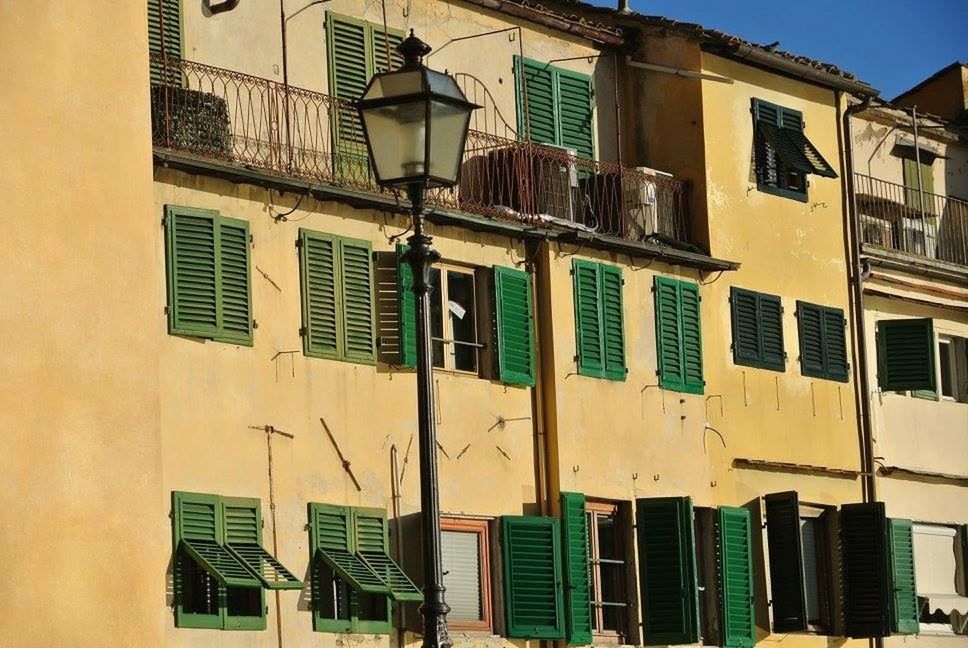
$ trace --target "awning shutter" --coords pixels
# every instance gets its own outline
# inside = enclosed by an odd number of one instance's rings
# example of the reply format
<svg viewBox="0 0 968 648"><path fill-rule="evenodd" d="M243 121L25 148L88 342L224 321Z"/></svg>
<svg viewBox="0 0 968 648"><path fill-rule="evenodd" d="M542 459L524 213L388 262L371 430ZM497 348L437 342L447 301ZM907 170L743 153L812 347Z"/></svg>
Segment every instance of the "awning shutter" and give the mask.
<svg viewBox="0 0 968 648"><path fill-rule="evenodd" d="M302 589L302 583L273 556L261 546L261 505L259 499L237 498L222 498L222 512L225 525L225 547L250 570L267 589Z"/></svg>
<svg viewBox="0 0 968 648"><path fill-rule="evenodd" d="M387 584L391 598L400 601L419 601L423 598L420 590L388 554L387 522L385 512L381 509L353 509L352 514L355 535L355 550L367 566Z"/></svg>
<svg viewBox="0 0 968 648"><path fill-rule="evenodd" d="M892 595L888 570L887 541L888 537L884 503L878 502L859 504L846 504L841 507L841 539L844 597L844 613L846 636L853 638L883 637L890 635Z"/></svg>
<svg viewBox="0 0 968 648"><path fill-rule="evenodd" d="M807 630L807 619L803 564L803 554L800 524L798 494L793 491L765 495L766 526L768 539L770 578L772 595L773 631L779 633Z"/></svg>
<svg viewBox="0 0 968 648"><path fill-rule="evenodd" d="M191 557L220 583L226 586L251 587L260 587L261 584L242 561L230 552L222 543L224 535L220 497L213 495L191 493L173 492L172 501L174 524L174 535L177 548Z"/></svg>
<svg viewBox="0 0 968 648"><path fill-rule="evenodd" d="M310 540L313 551L314 559L322 560L326 564L349 585L358 591L377 594L390 594L390 588L380 576L356 554L351 551L351 516L349 508L315 503L309 503L310 529Z"/></svg>

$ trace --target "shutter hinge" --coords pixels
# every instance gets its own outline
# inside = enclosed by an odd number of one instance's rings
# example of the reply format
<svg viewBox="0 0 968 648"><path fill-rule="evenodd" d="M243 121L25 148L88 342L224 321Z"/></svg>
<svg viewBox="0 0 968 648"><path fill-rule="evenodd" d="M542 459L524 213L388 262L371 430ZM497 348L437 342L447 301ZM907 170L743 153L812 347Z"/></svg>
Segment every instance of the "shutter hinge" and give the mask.
<svg viewBox="0 0 968 648"><path fill-rule="evenodd" d="M784 352L783 355L784 362L786 362L788 358L788 353L786 352Z"/></svg>
<svg viewBox="0 0 968 648"><path fill-rule="evenodd" d="M163 215L163 216L161 220L162 227L166 227L168 222L168 216L167 214Z"/></svg>
<svg viewBox="0 0 968 648"><path fill-rule="evenodd" d="M780 310L781 314L781 315L785 313L785 308L781 306Z"/></svg>
<svg viewBox="0 0 968 648"><path fill-rule="evenodd" d="M258 321L254 319L251 322L252 328L254 329L258 329L259 327Z"/></svg>
<svg viewBox="0 0 968 648"><path fill-rule="evenodd" d="M299 330L299 336L304 338L307 334L307 328L305 327L300 327Z"/></svg>
<svg viewBox="0 0 968 648"><path fill-rule="evenodd" d="M626 285L626 282L624 278L621 281L621 285L624 286Z"/></svg>
<svg viewBox="0 0 968 648"><path fill-rule="evenodd" d="M299 249L303 247L303 242L301 238L297 238L295 241L295 246L298 250Z"/></svg>
<svg viewBox="0 0 968 648"><path fill-rule="evenodd" d="M249 242L250 246L254 248L254 237L251 233L249 236Z"/></svg>
<svg viewBox="0 0 968 648"><path fill-rule="evenodd" d="M163 309L164 314L167 315L169 314L169 307L167 306L166 305Z"/></svg>
<svg viewBox="0 0 968 648"><path fill-rule="evenodd" d="M844 318L843 322L843 326L846 328L848 324L848 322L846 318Z"/></svg>

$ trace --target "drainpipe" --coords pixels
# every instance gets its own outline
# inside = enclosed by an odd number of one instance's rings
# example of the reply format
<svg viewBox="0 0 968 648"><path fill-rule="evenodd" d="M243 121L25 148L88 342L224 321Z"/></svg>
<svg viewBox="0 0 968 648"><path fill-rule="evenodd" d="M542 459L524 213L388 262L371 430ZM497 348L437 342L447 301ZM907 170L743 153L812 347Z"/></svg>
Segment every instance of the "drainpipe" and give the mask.
<svg viewBox="0 0 968 648"><path fill-rule="evenodd" d="M548 241L528 242L526 247L528 258L534 259L534 288L536 351L536 386L532 391L533 414L535 437L536 490L541 515L553 515L559 512L558 500L560 489L560 478L558 468L556 388L556 378L554 348L554 330L551 313L551 270L550 265L551 253Z"/></svg>
<svg viewBox="0 0 968 648"><path fill-rule="evenodd" d="M915 156L917 171L917 177L919 200L919 211L921 218L921 223L922 235L925 235L925 207L923 185L921 167L921 159L919 145L919 133L917 119L917 106L912 106L912 116Z"/></svg>
<svg viewBox="0 0 968 648"><path fill-rule="evenodd" d="M851 292L851 318L856 340L855 387L860 422L861 450L861 466L864 477L864 502L876 502L876 488L873 457L873 436L870 405L871 385L869 381L866 324L863 303L863 290L864 272L861 259L861 248L862 242L854 180L851 117L869 108L872 98L866 95L861 103L848 107L843 114L843 132L844 183L846 187L846 211L849 234L849 280ZM838 91L838 111L841 96Z"/></svg>

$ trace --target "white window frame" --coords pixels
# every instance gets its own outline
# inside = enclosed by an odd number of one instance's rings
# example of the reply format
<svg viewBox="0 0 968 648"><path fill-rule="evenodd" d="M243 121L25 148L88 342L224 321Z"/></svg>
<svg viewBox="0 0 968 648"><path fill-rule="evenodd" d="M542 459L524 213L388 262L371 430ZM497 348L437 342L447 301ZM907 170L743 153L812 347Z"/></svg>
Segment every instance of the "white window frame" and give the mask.
<svg viewBox="0 0 968 648"><path fill-rule="evenodd" d="M480 374L482 358L480 352L483 346L477 320L481 303L477 275L473 267L444 263L434 265L433 269L439 271L440 281L439 291L431 294L431 299L440 302L442 317L442 337L432 337L432 343L443 343L443 367L434 366L437 371L441 369L459 374L476 376ZM447 272L454 272L469 276L472 286L474 311L472 321L474 329L474 338L472 343L455 341L450 308L448 308L449 296L447 277ZM476 369L472 371L456 368L455 355L453 351L456 344L464 346L471 345L475 347L477 353L476 362Z"/></svg>

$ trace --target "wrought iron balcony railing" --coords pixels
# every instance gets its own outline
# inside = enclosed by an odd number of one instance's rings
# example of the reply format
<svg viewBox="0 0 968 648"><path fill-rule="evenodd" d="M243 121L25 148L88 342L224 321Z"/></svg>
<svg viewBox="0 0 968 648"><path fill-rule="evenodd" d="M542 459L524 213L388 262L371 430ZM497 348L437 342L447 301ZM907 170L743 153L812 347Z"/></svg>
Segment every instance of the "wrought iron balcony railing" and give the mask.
<svg viewBox="0 0 968 648"><path fill-rule="evenodd" d="M151 89L153 143L157 147L296 178L373 193L380 192L369 172L366 147L353 104L332 96L249 75L184 60L158 57L152 60L153 69L161 71ZM489 131L470 130L465 150L461 182L454 189L434 191L427 201L440 207L538 227L583 230L636 242L689 243L686 184L663 174L582 158L568 151L519 140L498 124ZM484 118L477 125L495 123Z"/></svg>
<svg viewBox="0 0 968 648"><path fill-rule="evenodd" d="M863 243L869 245L968 267L968 202L942 195L918 191L902 185L855 173L855 189Z"/></svg>

